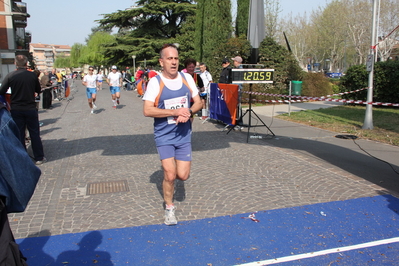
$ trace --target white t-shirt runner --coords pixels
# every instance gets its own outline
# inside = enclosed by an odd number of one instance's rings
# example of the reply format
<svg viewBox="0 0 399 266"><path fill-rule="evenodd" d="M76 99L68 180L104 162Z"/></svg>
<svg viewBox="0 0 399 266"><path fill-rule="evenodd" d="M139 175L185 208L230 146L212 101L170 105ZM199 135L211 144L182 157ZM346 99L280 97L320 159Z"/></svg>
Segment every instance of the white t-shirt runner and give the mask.
<svg viewBox="0 0 399 266"><path fill-rule="evenodd" d="M110 84L110 86L115 87L120 87L121 85L120 83L121 73L118 72L114 73L112 72L108 74L108 77L107 77Z"/></svg>
<svg viewBox="0 0 399 266"><path fill-rule="evenodd" d="M83 81L86 82L86 87L89 88L96 88L97 84L96 82L97 80L97 75L92 74L94 75L87 74L86 76L85 74Z"/></svg>

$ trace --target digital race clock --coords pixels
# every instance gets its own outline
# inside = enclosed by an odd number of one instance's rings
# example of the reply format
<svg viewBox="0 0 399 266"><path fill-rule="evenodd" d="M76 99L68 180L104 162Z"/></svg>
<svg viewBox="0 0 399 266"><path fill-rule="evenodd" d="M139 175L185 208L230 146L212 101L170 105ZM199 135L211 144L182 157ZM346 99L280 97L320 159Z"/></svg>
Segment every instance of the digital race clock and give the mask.
<svg viewBox="0 0 399 266"><path fill-rule="evenodd" d="M273 77L274 69L232 69L232 76L233 84L252 83L273 83Z"/></svg>

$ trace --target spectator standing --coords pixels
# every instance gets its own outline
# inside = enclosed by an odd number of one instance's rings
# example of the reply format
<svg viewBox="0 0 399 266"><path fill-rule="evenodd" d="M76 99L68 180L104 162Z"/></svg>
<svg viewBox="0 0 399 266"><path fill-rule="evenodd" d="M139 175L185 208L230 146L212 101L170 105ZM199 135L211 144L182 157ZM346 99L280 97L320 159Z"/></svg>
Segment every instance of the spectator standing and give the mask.
<svg viewBox="0 0 399 266"><path fill-rule="evenodd" d="M184 66L186 70L184 73L190 74L193 78L197 88L198 92L198 94L202 93L204 90L204 84L199 74L195 73L194 70L195 72L196 63L197 63L195 59L189 58L184 61ZM201 111L198 115L201 117L202 113ZM193 98L191 103L192 105L193 103Z"/></svg>
<svg viewBox="0 0 399 266"><path fill-rule="evenodd" d="M241 104L242 94L242 90L243 84L241 83L236 85L238 85L238 98L237 117L236 127L234 128L241 129L240 125L242 125L243 124L242 119L242 111ZM232 57L234 67L238 69L242 69L244 67L240 64L242 64L243 60L241 56L237 56L233 58Z"/></svg>
<svg viewBox="0 0 399 266"><path fill-rule="evenodd" d="M56 69L52 69L52 70L49 74L49 79L52 85L53 86L54 86L52 89L53 95L53 97L54 101L57 97L57 88L55 86L56 86L57 84L58 86L57 81Z"/></svg>
<svg viewBox="0 0 399 266"><path fill-rule="evenodd" d="M11 89L11 115L19 130L19 138L21 143L26 149L25 142L25 129L28 129L31 140L31 145L36 165L40 165L47 161L44 155L43 147L40 135L40 130L38 118L38 111L36 108L35 97L35 93L40 94L41 92L41 87L38 78L36 74L27 70L27 64L28 60L26 56L22 55L17 55L15 59L16 70L6 75L0 89L0 95L4 95L10 87Z"/></svg>
<svg viewBox="0 0 399 266"><path fill-rule="evenodd" d="M61 74L59 70L56 72L57 82L57 86L58 84L57 89L58 94L57 96L57 100L61 100L64 94L62 90L63 75Z"/></svg>
<svg viewBox="0 0 399 266"><path fill-rule="evenodd" d="M131 79L132 75L131 75L129 67L127 67L126 70L124 80L126 83L126 90L131 91L129 90L133 90L132 89L131 83L132 83Z"/></svg>
<svg viewBox="0 0 399 266"><path fill-rule="evenodd" d="M94 74L94 69L93 67L89 67L89 72L88 74L84 76L82 83L86 88L86 95L88 99L88 103L91 110L90 114L94 114L94 109L98 108L97 107L95 103L96 99L96 95L98 88L97 77L98 76Z"/></svg>
<svg viewBox="0 0 399 266"><path fill-rule="evenodd" d="M43 76L41 77L40 82L41 87L43 92L42 103L43 110L51 107L52 99L52 88L48 88L52 86L52 84L50 78L50 72L45 71Z"/></svg>
<svg viewBox="0 0 399 266"><path fill-rule="evenodd" d="M116 109L118 104L119 106L120 102L120 87L122 84L122 77L121 73L117 72L117 67L115 66L111 66L112 72L108 74L107 81L110 87L111 96L113 104L113 109L117 110Z"/></svg>
<svg viewBox="0 0 399 266"><path fill-rule="evenodd" d="M138 67L138 69L136 72L135 76L137 92L138 92L138 97L142 97L144 95L146 88L146 83L145 71L140 67Z"/></svg>
<svg viewBox="0 0 399 266"><path fill-rule="evenodd" d="M190 119L191 115L201 109L201 103L195 83L191 75L183 73L178 71L179 63L178 51L176 46L172 44L166 44L161 48L159 62L164 71L150 80L148 86L147 90L143 98L144 102L143 112L145 116L154 118L154 129L155 141L162 165L164 173L163 186L163 194L165 206L165 225L173 225L177 224L175 213L176 208L173 203L174 185L176 179L184 181L188 179L190 172L192 156L191 143L191 124ZM194 104L190 109L189 105L191 98L194 98Z"/></svg>
<svg viewBox="0 0 399 266"><path fill-rule="evenodd" d="M232 83L232 69L230 66L230 60L229 62L228 58L224 58L222 62L222 66L223 68L221 74L220 73L219 83L230 84Z"/></svg>
<svg viewBox="0 0 399 266"><path fill-rule="evenodd" d="M207 102L207 97L209 97L210 93L210 85L213 81L212 80L212 76L208 70L206 64L201 62L199 67L201 72L200 76L203 82L205 90L200 94L200 96L202 104L202 119L206 119L208 117Z"/></svg>

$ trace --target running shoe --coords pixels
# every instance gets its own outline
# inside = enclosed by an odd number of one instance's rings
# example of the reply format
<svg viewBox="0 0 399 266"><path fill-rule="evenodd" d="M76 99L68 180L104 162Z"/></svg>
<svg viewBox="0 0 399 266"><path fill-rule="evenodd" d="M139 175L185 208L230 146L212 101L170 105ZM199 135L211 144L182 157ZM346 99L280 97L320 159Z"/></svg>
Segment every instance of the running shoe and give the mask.
<svg viewBox="0 0 399 266"><path fill-rule="evenodd" d="M95 103L93 101L92 106L93 104L93 109L97 109L97 107Z"/></svg>
<svg viewBox="0 0 399 266"><path fill-rule="evenodd" d="M94 110L92 108L90 113L93 114L94 114Z"/></svg>
<svg viewBox="0 0 399 266"><path fill-rule="evenodd" d="M174 205L173 207L169 209L165 209L165 219L164 223L167 225L176 225L177 223L177 221L175 215L175 211L176 207Z"/></svg>
<svg viewBox="0 0 399 266"><path fill-rule="evenodd" d="M46 162L47 162L47 160L44 156L43 159L35 162L35 165L41 165Z"/></svg>
<svg viewBox="0 0 399 266"><path fill-rule="evenodd" d="M117 105L121 104L120 103L119 99L117 99Z"/></svg>
<svg viewBox="0 0 399 266"><path fill-rule="evenodd" d="M113 107L113 108L115 111L117 107L116 106L115 104Z"/></svg>

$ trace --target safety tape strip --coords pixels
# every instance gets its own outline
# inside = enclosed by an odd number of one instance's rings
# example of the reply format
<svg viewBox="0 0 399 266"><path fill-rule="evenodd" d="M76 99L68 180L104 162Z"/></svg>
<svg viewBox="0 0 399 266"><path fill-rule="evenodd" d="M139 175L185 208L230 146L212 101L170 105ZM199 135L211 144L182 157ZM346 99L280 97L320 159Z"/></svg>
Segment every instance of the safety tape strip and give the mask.
<svg viewBox="0 0 399 266"><path fill-rule="evenodd" d="M337 102L355 104L373 105L378 106L382 106L399 107L399 103L390 103L374 102L370 102L357 100L334 99L329 97L333 96L337 96L341 95L354 93L362 91L369 88L364 88L358 90L342 93L318 97L297 96L293 95L292 96L280 94L273 94L257 92L243 91L243 93L254 95L271 96L287 98L294 98L299 100L262 100L252 99L253 102L277 103L290 103L309 101L322 101ZM246 100L250 100L247 97Z"/></svg>

